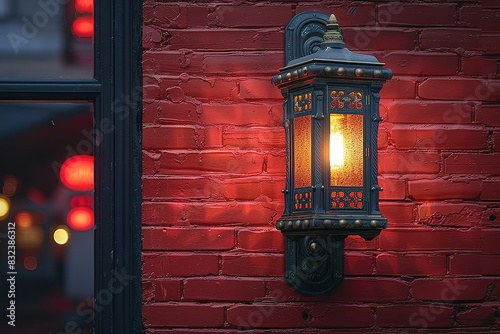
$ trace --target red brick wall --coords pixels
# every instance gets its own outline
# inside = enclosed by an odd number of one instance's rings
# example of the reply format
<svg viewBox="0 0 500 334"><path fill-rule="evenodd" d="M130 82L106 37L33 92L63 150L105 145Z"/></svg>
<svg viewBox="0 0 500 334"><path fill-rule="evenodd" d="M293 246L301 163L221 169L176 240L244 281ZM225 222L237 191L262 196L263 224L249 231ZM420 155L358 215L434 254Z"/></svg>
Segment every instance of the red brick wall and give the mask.
<svg viewBox="0 0 500 334"><path fill-rule="evenodd" d="M144 4L143 236L144 325L149 333L198 333L234 333L240 327L254 328L256 333L326 333L328 329L336 329L335 333L384 332L405 333L471 333L500 327L500 2L493 0L408 1L399 3L386 1L214 1L178 2L146 0ZM282 212L285 159L280 92L269 81L283 64L284 27L295 14L309 9L337 14L348 49L372 54L394 71L394 78L381 90L381 113L386 119L380 124L379 147L379 176L383 191L381 209L391 226L370 242L351 236L346 241L344 282L328 295L311 297L292 292L283 281L283 238L273 225Z"/></svg>

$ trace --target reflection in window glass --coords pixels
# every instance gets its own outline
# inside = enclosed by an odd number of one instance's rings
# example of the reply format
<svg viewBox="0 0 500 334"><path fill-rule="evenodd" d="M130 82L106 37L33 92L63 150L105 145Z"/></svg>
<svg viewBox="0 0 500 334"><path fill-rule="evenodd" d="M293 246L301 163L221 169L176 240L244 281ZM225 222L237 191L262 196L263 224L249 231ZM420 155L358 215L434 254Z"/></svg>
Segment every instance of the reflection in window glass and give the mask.
<svg viewBox="0 0 500 334"><path fill-rule="evenodd" d="M8 333L66 333L69 327L74 333L91 334L93 325L93 232L94 228L93 187L93 149L92 140L93 118L92 103L0 103L0 150L2 158L0 162L0 252L2 260L0 291L8 297L0 299L3 319L10 304L15 301L15 327L9 327ZM9 230L15 231L15 263L6 262ZM7 296L10 289L9 272L15 272L15 296Z"/></svg>
<svg viewBox="0 0 500 334"><path fill-rule="evenodd" d="M93 78L93 46L94 26L93 22L94 0L43 0L39 1L27 0L0 0L0 78Z"/></svg>

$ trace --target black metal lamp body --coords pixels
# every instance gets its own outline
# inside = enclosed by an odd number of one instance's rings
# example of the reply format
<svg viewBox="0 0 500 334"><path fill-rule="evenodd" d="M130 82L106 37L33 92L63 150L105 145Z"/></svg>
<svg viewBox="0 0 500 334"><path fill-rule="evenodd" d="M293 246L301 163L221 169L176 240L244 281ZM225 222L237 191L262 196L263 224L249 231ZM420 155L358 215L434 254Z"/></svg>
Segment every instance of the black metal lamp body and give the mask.
<svg viewBox="0 0 500 334"><path fill-rule="evenodd" d="M380 187L377 181L377 142L378 124L382 120L379 115L379 92L384 82L392 77L392 72L379 63L375 57L354 53L346 49L335 17L318 12L305 12L294 17L287 27L287 43L286 58L289 64L273 77L273 82L281 91L284 98L284 122L287 150L287 176L286 187L283 191L285 198L285 211L275 226L285 235L285 261L287 282L295 289L306 294L321 294L327 292L340 283L343 275L343 260L344 238L349 235L359 235L368 240L378 235L387 225L387 221L380 213L378 205ZM321 41L318 36L321 32L325 33ZM299 45L292 45L297 40Z"/></svg>

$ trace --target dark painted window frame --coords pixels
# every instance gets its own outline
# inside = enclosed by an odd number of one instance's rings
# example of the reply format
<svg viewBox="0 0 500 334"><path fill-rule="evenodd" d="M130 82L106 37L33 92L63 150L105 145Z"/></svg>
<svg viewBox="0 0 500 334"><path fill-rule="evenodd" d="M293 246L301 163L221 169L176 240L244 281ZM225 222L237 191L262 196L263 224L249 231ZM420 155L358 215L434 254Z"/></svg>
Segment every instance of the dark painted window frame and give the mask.
<svg viewBox="0 0 500 334"><path fill-rule="evenodd" d="M94 325L96 334L142 333L141 250L141 140L142 94L141 46L142 30L142 0L95 0L95 39L94 43L95 79L67 80L52 79L48 80L5 80L0 77L0 100L63 101L92 101L94 105L94 127L100 135L94 137L95 175L95 218L97 227L95 233L94 300L99 306L95 311ZM112 292L112 300L108 299L109 295L106 291Z"/></svg>

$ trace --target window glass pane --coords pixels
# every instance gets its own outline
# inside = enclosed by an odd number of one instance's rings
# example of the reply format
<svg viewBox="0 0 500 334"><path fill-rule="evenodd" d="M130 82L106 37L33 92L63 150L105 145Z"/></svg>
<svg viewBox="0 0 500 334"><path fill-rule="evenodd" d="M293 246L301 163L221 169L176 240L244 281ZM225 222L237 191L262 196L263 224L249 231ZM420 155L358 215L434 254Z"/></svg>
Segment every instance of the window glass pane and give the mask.
<svg viewBox="0 0 500 334"><path fill-rule="evenodd" d="M293 160L294 166L294 188L309 187L312 185L312 165L311 156L312 124L311 115L294 118L293 139L294 150L293 154L294 158Z"/></svg>
<svg viewBox="0 0 500 334"><path fill-rule="evenodd" d="M330 116L330 150L329 154L330 158L330 177L332 186L363 186L363 115L359 114L331 114Z"/></svg>
<svg viewBox="0 0 500 334"><path fill-rule="evenodd" d="M13 78L93 78L93 38L94 34L93 17L93 7L94 0L42 0L38 1L28 0L0 0L0 79Z"/></svg>
<svg viewBox="0 0 500 334"><path fill-rule="evenodd" d="M84 102L78 103L14 103L0 102L0 150L2 158L0 162L0 234L1 292L6 298L0 299L2 309L15 316L15 327L8 325L8 333L66 333L69 327L73 333L91 334L93 325L93 232L94 228L93 197L93 146L92 142L93 114L92 104Z"/></svg>

